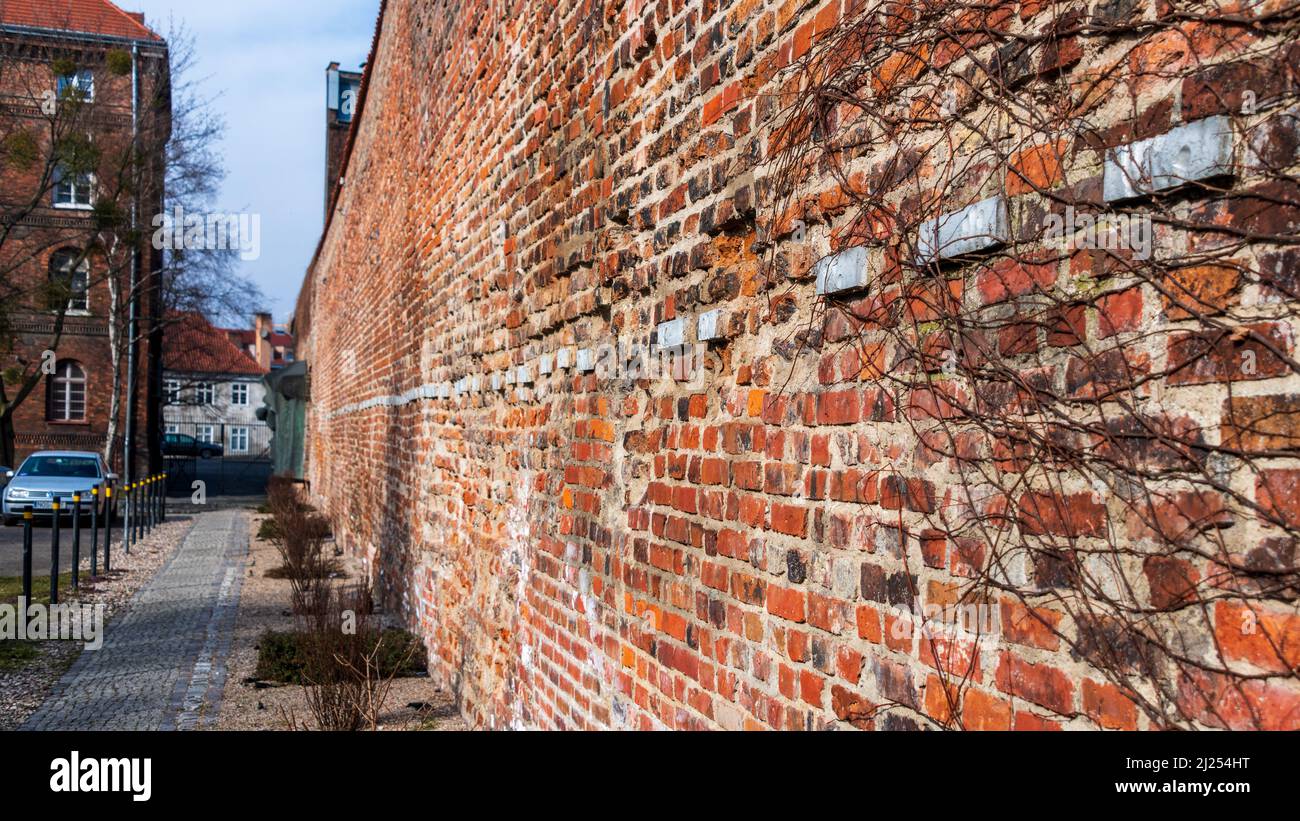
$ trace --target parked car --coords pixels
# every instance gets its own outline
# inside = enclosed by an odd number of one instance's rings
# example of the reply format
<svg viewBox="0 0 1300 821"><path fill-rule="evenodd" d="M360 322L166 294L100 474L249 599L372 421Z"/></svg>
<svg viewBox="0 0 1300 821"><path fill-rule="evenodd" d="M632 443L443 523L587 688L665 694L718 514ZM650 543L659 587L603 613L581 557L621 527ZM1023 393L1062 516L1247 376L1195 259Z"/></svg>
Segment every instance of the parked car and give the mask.
<svg viewBox="0 0 1300 821"><path fill-rule="evenodd" d="M169 433L164 436L162 448L164 456L195 456L206 459L224 455L224 446L219 443L205 442L187 434Z"/></svg>
<svg viewBox="0 0 1300 821"><path fill-rule="evenodd" d="M79 492L82 496L79 515L88 516L98 499L100 517L106 517L110 512L116 515L117 505L115 496L110 505L102 488L115 487L118 476L111 472L101 456L93 452L47 451L30 455L16 471L5 471L8 483L3 492L3 517L5 526L14 526L29 507L37 517L53 517L53 501L59 500L61 516L73 516L72 497ZM90 492L95 486L101 489L97 497Z"/></svg>

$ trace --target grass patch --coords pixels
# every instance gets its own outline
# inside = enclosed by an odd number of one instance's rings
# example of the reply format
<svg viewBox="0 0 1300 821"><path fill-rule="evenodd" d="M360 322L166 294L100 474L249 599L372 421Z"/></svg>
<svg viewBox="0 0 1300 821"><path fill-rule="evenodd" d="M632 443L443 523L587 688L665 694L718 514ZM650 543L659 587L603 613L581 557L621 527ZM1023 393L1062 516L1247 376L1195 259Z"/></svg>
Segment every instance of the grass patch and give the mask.
<svg viewBox="0 0 1300 821"><path fill-rule="evenodd" d="M7 603L16 603L22 592L22 577L0 577L0 602ZM49 574L40 574L34 573L32 582L33 596L31 603L49 604ZM62 597L71 597L72 572L68 571L60 575L59 589ZM87 583L91 578L88 571L83 571L81 578L82 583Z"/></svg>
<svg viewBox="0 0 1300 821"><path fill-rule="evenodd" d="M32 641L6 640L8 641L0 641L0 672L9 672L22 669L32 661L39 657L40 653L36 642Z"/></svg>
<svg viewBox="0 0 1300 821"><path fill-rule="evenodd" d="M261 681L299 685L304 684L302 675L306 662L303 633L286 631L267 631L257 644L258 660L254 678ZM427 670L422 644L419 639L406 630L390 629L376 634L374 647L378 645L378 675L382 677L413 675Z"/></svg>

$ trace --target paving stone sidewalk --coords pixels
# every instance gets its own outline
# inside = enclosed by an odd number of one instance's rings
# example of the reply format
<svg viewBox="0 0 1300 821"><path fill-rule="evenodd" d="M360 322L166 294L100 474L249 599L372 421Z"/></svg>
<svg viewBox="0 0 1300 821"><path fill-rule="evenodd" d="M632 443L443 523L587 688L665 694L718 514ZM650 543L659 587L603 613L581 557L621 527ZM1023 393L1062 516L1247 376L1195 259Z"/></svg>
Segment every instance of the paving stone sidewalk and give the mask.
<svg viewBox="0 0 1300 821"><path fill-rule="evenodd" d="M55 686L48 699L25 723L23 730L185 730L212 723L219 709L236 615L248 538L246 514L235 509L201 514L174 556L131 601L123 613L106 625L103 648L84 652Z"/></svg>

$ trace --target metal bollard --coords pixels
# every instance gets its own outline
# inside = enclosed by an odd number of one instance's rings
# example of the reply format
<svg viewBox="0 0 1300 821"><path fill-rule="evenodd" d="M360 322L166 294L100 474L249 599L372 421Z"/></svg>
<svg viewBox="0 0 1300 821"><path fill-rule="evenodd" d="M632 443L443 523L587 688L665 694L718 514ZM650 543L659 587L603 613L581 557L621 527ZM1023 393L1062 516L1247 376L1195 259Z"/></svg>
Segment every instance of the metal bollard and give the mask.
<svg viewBox="0 0 1300 821"><path fill-rule="evenodd" d="M72 576L71 585L74 590L79 590L80 560L80 548L81 494L76 492L73 496L73 533L72 556Z"/></svg>
<svg viewBox="0 0 1300 821"><path fill-rule="evenodd" d="M91 556L91 578L95 580L98 576L98 568L97 563L99 528L98 516L99 502L99 486L94 486L91 491L92 501L92 533Z"/></svg>
<svg viewBox="0 0 1300 821"><path fill-rule="evenodd" d="M33 569L32 565L33 561L33 536L32 532L33 518L32 510L30 506L25 509L23 517L22 585L24 604L24 608L31 602L32 596ZM26 619L26 610L21 616Z"/></svg>
<svg viewBox="0 0 1300 821"><path fill-rule="evenodd" d="M123 527L123 545L125 553L129 555L133 533L132 532L132 500L134 493L134 484L128 484L125 489L124 496L124 505L125 509Z"/></svg>
<svg viewBox="0 0 1300 821"><path fill-rule="evenodd" d="M60 549L60 515L61 507L57 496L52 499L52 514L51 561L50 588L50 604L58 604Z"/></svg>
<svg viewBox="0 0 1300 821"><path fill-rule="evenodd" d="M155 526L156 512L156 500L157 476L150 477L148 500L148 529L151 534Z"/></svg>
<svg viewBox="0 0 1300 821"><path fill-rule="evenodd" d="M166 471L160 476L159 503L159 524L165 523L166 519L166 497L168 481L169 477Z"/></svg>
<svg viewBox="0 0 1300 821"><path fill-rule="evenodd" d="M105 513L106 517L105 526L105 546L104 569L105 573L111 572L111 554L113 517L112 502L113 488L110 486L105 486Z"/></svg>

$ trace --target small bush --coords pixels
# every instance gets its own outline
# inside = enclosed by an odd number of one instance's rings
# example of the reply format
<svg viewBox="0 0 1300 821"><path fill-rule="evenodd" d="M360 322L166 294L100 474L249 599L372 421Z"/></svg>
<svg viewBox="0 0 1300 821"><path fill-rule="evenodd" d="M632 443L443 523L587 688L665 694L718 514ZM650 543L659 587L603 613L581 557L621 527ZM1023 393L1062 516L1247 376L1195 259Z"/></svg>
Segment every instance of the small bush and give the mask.
<svg viewBox="0 0 1300 821"><path fill-rule="evenodd" d="M302 684L301 676L304 664L300 648L301 643L299 634L292 632L266 631L257 644L258 657L254 677L261 681L289 684Z"/></svg>
<svg viewBox="0 0 1300 821"><path fill-rule="evenodd" d="M276 520L272 517L263 520L258 528L257 538L264 541L275 542L280 538L280 530Z"/></svg>
<svg viewBox="0 0 1300 821"><path fill-rule="evenodd" d="M312 640L305 633L296 631L266 631L257 644L258 656L254 677L260 681L298 685L305 684L304 673L307 666L308 643ZM427 669L422 642L407 630L389 629L364 637L363 653L367 655L376 651L373 676L386 678L408 676L423 672Z"/></svg>
<svg viewBox="0 0 1300 821"><path fill-rule="evenodd" d="M133 66L133 60L130 53L119 49L115 49L108 52L106 60L107 67L112 74L119 76L124 76L131 73Z"/></svg>

